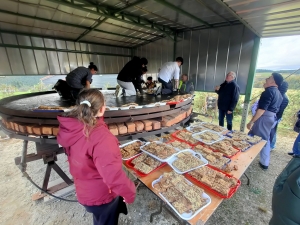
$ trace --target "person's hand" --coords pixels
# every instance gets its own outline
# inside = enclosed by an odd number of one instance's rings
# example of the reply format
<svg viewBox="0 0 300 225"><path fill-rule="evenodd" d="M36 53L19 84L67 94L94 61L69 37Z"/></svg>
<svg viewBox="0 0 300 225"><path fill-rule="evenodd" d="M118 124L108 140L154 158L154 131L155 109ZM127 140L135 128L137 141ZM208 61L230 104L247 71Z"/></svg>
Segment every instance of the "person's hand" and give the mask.
<svg viewBox="0 0 300 225"><path fill-rule="evenodd" d="M228 109L227 114L232 114L232 111L229 111Z"/></svg>
<svg viewBox="0 0 300 225"><path fill-rule="evenodd" d="M219 91L220 87L221 86L216 86L215 89L217 91Z"/></svg>
<svg viewBox="0 0 300 225"><path fill-rule="evenodd" d="M254 123L250 122L247 124L247 129L251 130Z"/></svg>

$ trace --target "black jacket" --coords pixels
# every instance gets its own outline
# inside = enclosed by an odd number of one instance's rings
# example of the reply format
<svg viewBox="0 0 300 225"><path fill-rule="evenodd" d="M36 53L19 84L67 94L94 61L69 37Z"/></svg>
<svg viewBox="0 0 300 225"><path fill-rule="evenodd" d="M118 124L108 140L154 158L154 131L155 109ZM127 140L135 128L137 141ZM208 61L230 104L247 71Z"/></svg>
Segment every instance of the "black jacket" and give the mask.
<svg viewBox="0 0 300 225"><path fill-rule="evenodd" d="M142 75L142 65L141 61L139 57L134 56L133 59L126 64L119 73L117 79L124 82L132 82L137 79Z"/></svg>
<svg viewBox="0 0 300 225"><path fill-rule="evenodd" d="M273 215L268 225L299 225L300 223L299 209L300 203L300 158L293 158L279 176L275 182L273 189L272 205Z"/></svg>
<svg viewBox="0 0 300 225"><path fill-rule="evenodd" d="M277 119L278 119L282 118L283 114L283 113L285 109L288 105L289 104L289 100L286 94L286 93L288 89L288 83L286 81L282 81L284 82L278 87L278 89L282 95L283 99L281 104L279 110L276 115Z"/></svg>
<svg viewBox="0 0 300 225"><path fill-rule="evenodd" d="M239 87L234 80L233 82L227 83L225 80L224 83L221 84L220 87L219 91L216 91L219 97L218 98L218 108L221 110L230 111L234 111L235 108L239 99L240 91Z"/></svg>

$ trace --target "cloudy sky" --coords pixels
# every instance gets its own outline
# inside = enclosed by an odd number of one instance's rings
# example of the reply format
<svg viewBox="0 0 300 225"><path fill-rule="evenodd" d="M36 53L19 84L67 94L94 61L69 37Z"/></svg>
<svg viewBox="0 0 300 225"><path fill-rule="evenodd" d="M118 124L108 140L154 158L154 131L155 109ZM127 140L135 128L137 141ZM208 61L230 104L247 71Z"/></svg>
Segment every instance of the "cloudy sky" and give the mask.
<svg viewBox="0 0 300 225"><path fill-rule="evenodd" d="M259 55L257 64L257 68L262 69L270 69L274 70L285 69L296 69L300 68L300 36L286 36L288 37L265 38L261 39L261 43Z"/></svg>

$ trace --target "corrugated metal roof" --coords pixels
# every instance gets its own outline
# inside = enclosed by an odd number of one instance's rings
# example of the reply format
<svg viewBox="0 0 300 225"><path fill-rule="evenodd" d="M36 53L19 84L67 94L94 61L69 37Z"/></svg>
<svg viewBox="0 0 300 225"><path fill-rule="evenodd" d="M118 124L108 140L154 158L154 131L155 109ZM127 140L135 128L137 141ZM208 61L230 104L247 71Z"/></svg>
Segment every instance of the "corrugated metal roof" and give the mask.
<svg viewBox="0 0 300 225"><path fill-rule="evenodd" d="M13 32L22 32L59 38L64 38L79 41L94 42L119 46L133 47L143 45L167 36L173 38L175 32L191 29L204 29L243 23L259 36L266 37L286 35L300 34L300 0L294 0L173 0L60 0L1 0L0 9L0 29Z"/></svg>
<svg viewBox="0 0 300 225"><path fill-rule="evenodd" d="M300 34L300 0L235 0L224 0L225 3L232 9L246 22L263 37L270 37L296 34Z"/></svg>

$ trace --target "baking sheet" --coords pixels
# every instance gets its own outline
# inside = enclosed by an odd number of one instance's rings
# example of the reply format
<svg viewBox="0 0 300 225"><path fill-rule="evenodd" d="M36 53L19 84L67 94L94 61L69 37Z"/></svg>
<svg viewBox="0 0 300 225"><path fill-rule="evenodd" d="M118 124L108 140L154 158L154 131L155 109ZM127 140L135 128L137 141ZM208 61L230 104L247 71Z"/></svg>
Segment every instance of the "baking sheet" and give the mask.
<svg viewBox="0 0 300 225"><path fill-rule="evenodd" d="M215 132L211 130L208 130L204 131L196 133L193 134L192 137L197 140L205 144L210 145L215 143L224 139L224 136L217 132ZM196 138L196 136L200 134L206 133L209 132L214 133L219 136L219 139L214 141L208 142L207 142L200 138Z"/></svg>
<svg viewBox="0 0 300 225"><path fill-rule="evenodd" d="M135 140L131 141L127 143L123 144L119 146L120 149L130 144L137 142L141 142L142 146L141 144L141 148L145 143L139 140ZM122 156L122 160L129 160L137 156L138 155L139 155L143 152L140 152L130 157L126 158L123 158Z"/></svg>
<svg viewBox="0 0 300 225"><path fill-rule="evenodd" d="M173 168L173 170L179 174L181 174L186 173L195 169L199 168L208 164L208 162L201 154L190 149L185 149L187 150L183 150L175 154L167 160L167 162L169 165L169 166ZM203 164L198 166L185 171L182 171L180 170L171 163L175 162L178 158L177 155L184 152L188 152L192 153L194 157L202 161L203 163Z"/></svg>
<svg viewBox="0 0 300 225"><path fill-rule="evenodd" d="M190 180L191 180L197 184L197 186L198 186L208 191L221 198L226 199L231 198L237 190L241 184L241 181L231 175L228 174L223 171L212 166L208 165L208 167L212 169L222 173L227 177L232 177L237 180L237 184L229 190L228 194L226 196L213 189L209 186L203 183L189 174L187 173L183 175Z"/></svg>
<svg viewBox="0 0 300 225"><path fill-rule="evenodd" d="M226 128L213 124L211 125L217 126L223 129L222 130L222 131L219 132L208 128L204 127L203 124L212 124L207 122L203 122L201 123L204 128L205 128L214 132L222 134L223 132L228 131Z"/></svg>
<svg viewBox="0 0 300 225"><path fill-rule="evenodd" d="M133 170L138 176L143 177L148 175L156 170L165 166L166 165L168 164L164 162L162 162L159 166L155 168L150 172L146 174L142 172L135 168L134 169L134 164L132 162L135 158L139 157L140 154L126 161L126 166Z"/></svg>
<svg viewBox="0 0 300 225"><path fill-rule="evenodd" d="M162 162L166 162L171 156L172 158L172 155L167 158L163 159L162 159L155 155L151 153L146 150L145 150L142 148L150 144L152 142L147 142L145 145L141 146L141 148L140 149L147 154L158 160ZM152 141L156 143L165 145L170 147L174 149L175 149L175 151L179 152L180 150L172 146L168 145L165 143L158 141Z"/></svg>
<svg viewBox="0 0 300 225"><path fill-rule="evenodd" d="M206 199L206 204L193 213L193 212L188 213L184 213L180 214L172 205L163 195L164 194L159 193L159 194L163 199L176 213L179 217L185 220L191 220L193 218L200 212L205 208L211 203L211 198L204 192L203 191L202 197ZM154 189L154 185L160 181L163 176L162 174L160 177L152 182L152 186ZM189 185L190 183L191 187L193 184L189 180L185 179Z"/></svg>

